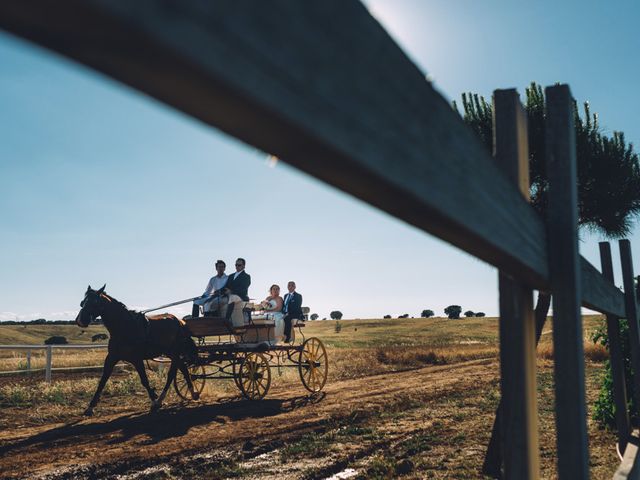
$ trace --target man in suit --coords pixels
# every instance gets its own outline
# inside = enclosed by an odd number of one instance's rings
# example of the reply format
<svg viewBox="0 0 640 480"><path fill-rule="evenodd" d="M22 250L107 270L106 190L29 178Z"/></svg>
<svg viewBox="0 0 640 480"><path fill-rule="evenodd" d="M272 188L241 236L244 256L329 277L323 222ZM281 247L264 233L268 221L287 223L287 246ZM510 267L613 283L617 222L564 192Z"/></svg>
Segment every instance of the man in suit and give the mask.
<svg viewBox="0 0 640 480"><path fill-rule="evenodd" d="M302 304L302 295L296 292L296 286L295 282L291 281L287 284L288 292L284 298L283 310L285 326L284 332L285 336L285 343L289 343L291 341L292 319L303 319Z"/></svg>
<svg viewBox="0 0 640 480"><path fill-rule="evenodd" d="M251 283L251 276L244 271L246 263L243 258L238 258L235 263L236 272L228 276L227 281L222 290L224 294L228 296L228 306L225 318L229 319L234 309L235 303L242 301L249 301L248 290Z"/></svg>

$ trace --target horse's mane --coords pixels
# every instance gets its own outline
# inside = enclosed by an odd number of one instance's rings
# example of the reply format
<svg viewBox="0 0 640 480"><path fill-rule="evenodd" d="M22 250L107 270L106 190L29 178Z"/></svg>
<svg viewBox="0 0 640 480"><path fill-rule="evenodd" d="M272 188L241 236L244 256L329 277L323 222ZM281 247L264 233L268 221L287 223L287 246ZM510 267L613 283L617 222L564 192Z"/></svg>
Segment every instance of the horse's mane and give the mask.
<svg viewBox="0 0 640 480"><path fill-rule="evenodd" d="M107 299L117 306L128 312L132 316L136 315L140 315L140 312L137 311L132 309L128 309L128 307L123 303L119 301L113 297L105 293L102 293Z"/></svg>

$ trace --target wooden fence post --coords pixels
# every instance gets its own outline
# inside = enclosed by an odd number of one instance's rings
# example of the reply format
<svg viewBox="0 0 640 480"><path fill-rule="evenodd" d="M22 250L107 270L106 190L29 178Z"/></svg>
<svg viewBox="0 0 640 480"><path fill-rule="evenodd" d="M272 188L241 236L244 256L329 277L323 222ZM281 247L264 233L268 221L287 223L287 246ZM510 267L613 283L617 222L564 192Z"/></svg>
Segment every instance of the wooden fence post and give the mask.
<svg viewBox="0 0 640 480"><path fill-rule="evenodd" d="M47 383L51 383L52 358L52 345L48 345L46 349L46 361L45 376L45 380Z"/></svg>
<svg viewBox="0 0 640 480"><path fill-rule="evenodd" d="M618 437L619 451L623 455L631 432L629 416L627 408L627 396L625 380L624 362L620 335L619 322L619 318L613 315L606 314L607 326L607 332L609 344L610 362L612 372L613 386L613 392L616 414L616 422ZM600 242L599 244L602 272L603 276L613 284L614 280L611 250L609 242Z"/></svg>
<svg viewBox="0 0 640 480"><path fill-rule="evenodd" d="M546 126L545 130L546 152L546 166L549 185L548 192L547 229L550 281L553 304L553 326L558 473L560 479L585 479L589 478L586 418L584 367L584 355L581 310L581 276L578 247L576 154L573 101L568 85L546 87Z"/></svg>
<svg viewBox="0 0 640 480"><path fill-rule="evenodd" d="M29 373L31 370L31 350L29 350L27 351L26 364L26 369Z"/></svg>
<svg viewBox="0 0 640 480"><path fill-rule="evenodd" d="M535 324L533 313L533 293L531 288L501 271L499 275L501 386L502 393L501 402L502 408L498 415L501 451L504 462L504 474L506 479L534 479L539 477L538 434L537 430ZM529 194L528 138L526 114L521 104L516 89L496 90L493 97L494 107L494 138L495 158L498 165L528 201Z"/></svg>
<svg viewBox="0 0 640 480"><path fill-rule="evenodd" d="M627 319L629 327L631 358L632 367L635 373L633 376L634 394L634 398L636 405L640 406L640 374L636 373L640 371L640 328L638 322L638 313L636 295L634 284L634 273L633 269L631 249L629 240L624 239L619 241L619 246L621 262Z"/></svg>

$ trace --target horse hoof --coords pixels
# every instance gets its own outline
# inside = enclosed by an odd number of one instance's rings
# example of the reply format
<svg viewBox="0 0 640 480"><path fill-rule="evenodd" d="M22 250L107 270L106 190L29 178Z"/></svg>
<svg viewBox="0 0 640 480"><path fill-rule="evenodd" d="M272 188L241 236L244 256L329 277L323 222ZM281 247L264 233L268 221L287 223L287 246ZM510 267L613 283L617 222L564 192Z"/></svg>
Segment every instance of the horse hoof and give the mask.
<svg viewBox="0 0 640 480"><path fill-rule="evenodd" d="M192 397L192 399L197 401L198 399L199 401L200 396L201 395L197 392L193 392Z"/></svg>
<svg viewBox="0 0 640 480"><path fill-rule="evenodd" d="M89 417L93 416L93 409L92 409L89 408L84 411L84 416Z"/></svg>

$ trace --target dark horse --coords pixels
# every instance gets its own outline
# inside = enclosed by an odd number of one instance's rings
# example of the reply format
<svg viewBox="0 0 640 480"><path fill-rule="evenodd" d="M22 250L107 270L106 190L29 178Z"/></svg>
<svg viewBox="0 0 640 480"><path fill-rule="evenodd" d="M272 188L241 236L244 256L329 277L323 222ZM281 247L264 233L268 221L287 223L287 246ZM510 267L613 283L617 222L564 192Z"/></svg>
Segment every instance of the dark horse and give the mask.
<svg viewBox="0 0 640 480"><path fill-rule="evenodd" d="M142 384L146 389L152 402L151 412L160 408L171 383L180 369L186 380L193 399L197 399L198 395L193 389L186 363L195 361L197 354L196 347L183 322L171 314L163 314L146 317L142 314L127 309L125 305L105 293L105 286L98 290L93 290L89 286L80 305L81 309L75 321L81 327L87 327L95 318L100 317L110 334L108 353L105 359L102 377L95 393L84 415L91 416L101 393L117 362L123 360L129 362L136 368ZM166 383L159 397L155 393L154 389L150 387L143 360L165 355L172 359Z"/></svg>

